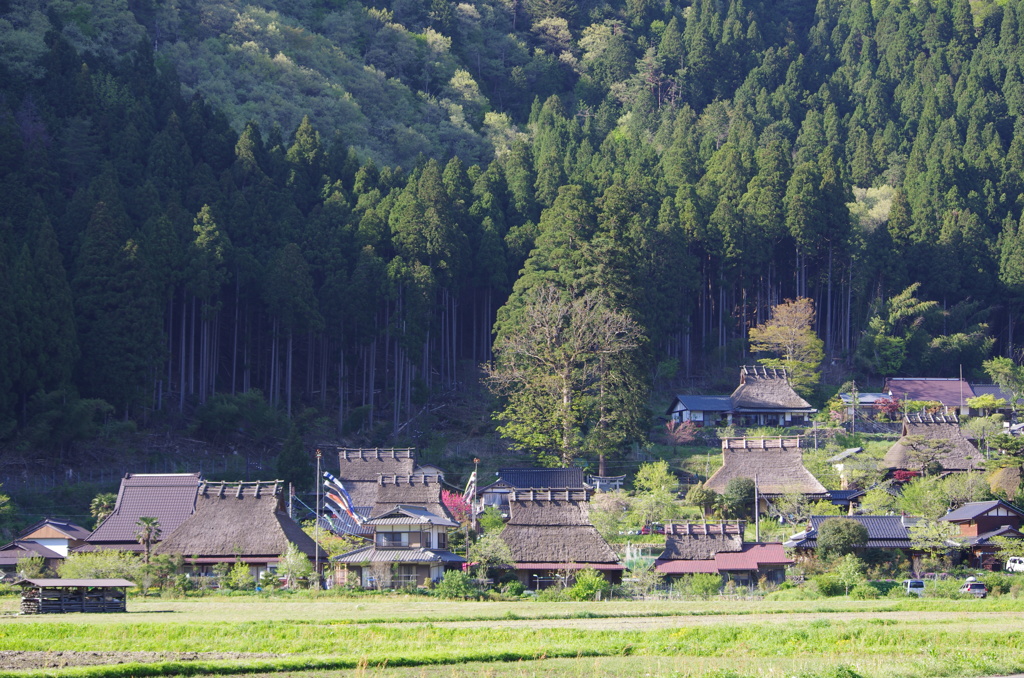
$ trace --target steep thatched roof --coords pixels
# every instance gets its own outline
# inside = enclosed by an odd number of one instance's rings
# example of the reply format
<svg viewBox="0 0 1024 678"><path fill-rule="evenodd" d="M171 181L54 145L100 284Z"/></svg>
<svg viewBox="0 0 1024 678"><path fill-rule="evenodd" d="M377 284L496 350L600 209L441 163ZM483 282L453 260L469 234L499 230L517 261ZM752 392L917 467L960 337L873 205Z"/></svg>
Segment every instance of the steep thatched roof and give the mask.
<svg viewBox="0 0 1024 678"><path fill-rule="evenodd" d="M688 524L670 525L666 527L666 544L664 552L658 557L657 561L672 560L702 560L713 559L716 554L722 552L741 552L743 548L743 523L699 524Z"/></svg>
<svg viewBox="0 0 1024 678"><path fill-rule="evenodd" d="M597 564L617 565L619 559L590 522L586 491L536 491L517 492L510 495L510 519L500 535L509 547L516 565L534 563L574 565Z"/></svg>
<svg viewBox="0 0 1024 678"><path fill-rule="evenodd" d="M749 449L723 449L723 465L705 482L705 487L719 493L724 493L729 481L735 478L746 478L757 481L760 494L777 495L796 493L811 495L822 495L827 493L826 488L803 466L801 450L790 448L769 450Z"/></svg>
<svg viewBox="0 0 1024 678"><path fill-rule="evenodd" d="M915 459L914 448L915 438L922 438L926 444L933 441L943 441L947 444L946 449L935 458L946 471L966 471L979 469L983 461L983 456L967 438L962 435L956 416L947 415L912 414L905 416L902 437L892 446L883 459L883 467L890 469L920 470L920 461Z"/></svg>
<svg viewBox="0 0 1024 678"><path fill-rule="evenodd" d="M435 477L439 475L428 469L422 473L416 470L414 449L409 448L338 448L339 462L339 471L337 475L348 492L355 507L362 507L376 515L370 507L374 507L377 502L379 480L381 476L407 477L412 476L428 476Z"/></svg>
<svg viewBox="0 0 1024 678"><path fill-rule="evenodd" d="M154 552L162 554L178 553L188 558L231 558L264 557L275 558L287 550L289 543L294 543L312 559L316 554L316 544L285 511L281 499L282 481L257 482L205 482L200 486L194 513L160 543ZM320 550L320 559L326 559L326 554Z"/></svg>
<svg viewBox="0 0 1024 678"><path fill-rule="evenodd" d="M441 500L441 482L437 476L408 475L404 476L382 475L377 478L375 503L369 514L375 518L390 512L400 505L411 506L422 508L437 516L451 520L454 519Z"/></svg>
<svg viewBox="0 0 1024 678"><path fill-rule="evenodd" d="M755 411L804 410L808 412L814 411L810 404L796 393L791 387L785 370L758 366L745 366L741 368L740 384L730 396L733 410L738 412Z"/></svg>

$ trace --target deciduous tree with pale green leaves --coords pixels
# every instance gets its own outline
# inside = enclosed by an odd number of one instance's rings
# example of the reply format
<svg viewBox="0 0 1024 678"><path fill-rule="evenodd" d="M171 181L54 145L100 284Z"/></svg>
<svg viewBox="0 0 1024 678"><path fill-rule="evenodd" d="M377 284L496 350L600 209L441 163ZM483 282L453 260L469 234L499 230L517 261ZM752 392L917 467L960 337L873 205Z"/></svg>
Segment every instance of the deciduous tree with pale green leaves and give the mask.
<svg viewBox="0 0 1024 678"><path fill-rule="evenodd" d="M823 356L823 343L813 330L815 317L814 304L811 299L801 297L794 300L788 300L773 307L770 319L749 331L751 351L757 353L770 353L777 357L760 359L760 363L769 367L780 367L786 369L789 381L794 390L804 395L808 394L821 377L818 372Z"/></svg>
<svg viewBox="0 0 1024 678"><path fill-rule="evenodd" d="M587 439L615 414L614 392L620 391L618 400L633 399L633 392L641 385L622 377L630 368L630 358L643 342L642 330L627 312L617 309L599 289L583 293L546 283L530 288L519 295L519 304L498 327L494 363L486 367L488 388L504 399L503 408L494 416L503 422L497 430L518 448L535 454L540 462L549 465L569 465L587 445ZM635 436L634 422L630 419L614 420L627 436Z"/></svg>

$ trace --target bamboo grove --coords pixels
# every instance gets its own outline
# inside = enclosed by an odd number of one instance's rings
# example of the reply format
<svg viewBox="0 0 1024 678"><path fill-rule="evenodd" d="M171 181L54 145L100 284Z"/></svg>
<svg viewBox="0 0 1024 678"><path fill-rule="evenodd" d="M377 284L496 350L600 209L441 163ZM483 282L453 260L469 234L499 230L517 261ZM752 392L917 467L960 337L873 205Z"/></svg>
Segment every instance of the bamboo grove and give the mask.
<svg viewBox="0 0 1024 678"><path fill-rule="evenodd" d="M184 418L220 394L255 393L290 416L309 406L331 415L340 430L377 429L396 435L431 395L463 387L491 357L494 321L519 280L537 277L601 288L643 328L648 367L674 359L686 376L713 373L747 358L747 332L786 298L813 298L827 363L872 377L918 371L933 377L977 369L992 352L1013 354L1024 290L1024 57L1021 3L956 0L695 0L692 4L646 0L479 0L452 2L325 0L48 3L2 0L0 10L0 414L7 439L73 400L142 423L157 414ZM860 346L927 331L915 348L884 359Z"/></svg>

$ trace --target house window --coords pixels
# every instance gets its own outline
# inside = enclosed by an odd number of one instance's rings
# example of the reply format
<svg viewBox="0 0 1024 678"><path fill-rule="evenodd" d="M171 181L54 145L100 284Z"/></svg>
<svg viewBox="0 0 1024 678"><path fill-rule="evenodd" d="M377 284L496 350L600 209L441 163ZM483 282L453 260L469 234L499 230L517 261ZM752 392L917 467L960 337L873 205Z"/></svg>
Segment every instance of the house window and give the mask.
<svg viewBox="0 0 1024 678"><path fill-rule="evenodd" d="M437 549L447 549L448 547L447 532L437 532Z"/></svg>
<svg viewBox="0 0 1024 678"><path fill-rule="evenodd" d="M383 547L406 547L409 543L409 533L405 532L378 532L376 535L376 545Z"/></svg>

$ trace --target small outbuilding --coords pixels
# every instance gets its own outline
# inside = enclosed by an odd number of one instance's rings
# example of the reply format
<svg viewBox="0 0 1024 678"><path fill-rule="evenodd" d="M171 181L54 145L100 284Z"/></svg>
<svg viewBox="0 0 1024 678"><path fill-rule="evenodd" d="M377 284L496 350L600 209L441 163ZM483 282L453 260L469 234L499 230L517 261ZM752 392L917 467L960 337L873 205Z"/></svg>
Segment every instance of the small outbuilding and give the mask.
<svg viewBox="0 0 1024 678"><path fill-rule="evenodd" d="M126 589L136 586L133 582L123 579L83 579L31 578L17 582L22 588L21 614L30 614L78 612L126 612Z"/></svg>

